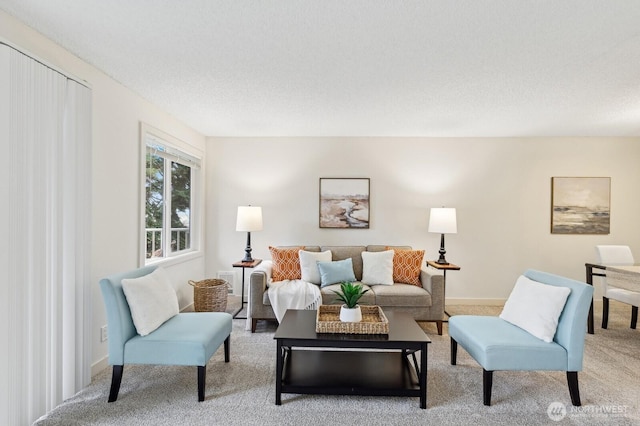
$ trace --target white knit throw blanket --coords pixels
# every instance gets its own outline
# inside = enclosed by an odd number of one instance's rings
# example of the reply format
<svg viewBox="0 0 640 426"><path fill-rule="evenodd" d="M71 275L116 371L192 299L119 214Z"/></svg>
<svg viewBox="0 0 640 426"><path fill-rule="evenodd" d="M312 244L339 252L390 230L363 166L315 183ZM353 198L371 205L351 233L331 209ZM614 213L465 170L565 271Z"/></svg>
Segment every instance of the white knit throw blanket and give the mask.
<svg viewBox="0 0 640 426"><path fill-rule="evenodd" d="M268 294L272 308L279 323L280 323L287 309L303 309L312 310L317 309L322 303L322 299L320 290L318 286L301 280L286 280L277 282L271 282L268 289Z"/></svg>

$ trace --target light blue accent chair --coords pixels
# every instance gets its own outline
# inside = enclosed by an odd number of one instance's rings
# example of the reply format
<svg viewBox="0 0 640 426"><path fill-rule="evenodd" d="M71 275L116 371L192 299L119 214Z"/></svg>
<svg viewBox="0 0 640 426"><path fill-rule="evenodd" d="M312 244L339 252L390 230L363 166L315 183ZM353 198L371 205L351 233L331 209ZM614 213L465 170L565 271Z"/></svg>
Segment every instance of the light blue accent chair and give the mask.
<svg viewBox="0 0 640 426"><path fill-rule="evenodd" d="M159 328L145 336L140 336L137 332L131 316L131 312L122 288L122 279L137 278L148 274L155 270L156 266L147 266L132 271L110 276L99 281L107 313L108 329L109 364L113 366L112 381L108 402L116 402L122 378L124 364L182 365L197 366L198 400L204 402L204 395L206 372L206 364L219 347L224 343L225 362L229 362L230 354L230 334L232 330L232 318L230 314L222 312L194 312L180 313L163 323Z"/></svg>
<svg viewBox="0 0 640 426"><path fill-rule="evenodd" d="M452 316L449 320L449 333L451 341L451 365L456 365L457 345L461 346L483 367L483 393L484 405L491 405L492 371L516 370L523 371L566 371L571 401L574 406L581 406L578 383L578 372L582 370L587 315L593 295L593 287L578 281L547 273L528 269L523 275L534 281L549 285L567 287L571 290L561 314L553 341L547 343L535 337L524 330L498 317L461 315Z"/></svg>

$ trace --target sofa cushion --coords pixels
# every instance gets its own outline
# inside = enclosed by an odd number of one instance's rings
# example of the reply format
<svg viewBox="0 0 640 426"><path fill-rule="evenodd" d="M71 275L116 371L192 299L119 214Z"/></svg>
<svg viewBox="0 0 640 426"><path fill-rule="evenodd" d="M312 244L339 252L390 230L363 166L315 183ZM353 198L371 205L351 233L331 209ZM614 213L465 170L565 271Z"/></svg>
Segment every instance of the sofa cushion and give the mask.
<svg viewBox="0 0 640 426"><path fill-rule="evenodd" d="M340 291L340 283L327 286L321 288L321 292L323 304L342 304L342 302L338 299L336 293L333 291ZM354 282L354 284L361 284L364 290L369 290L359 299L358 304L363 305L376 305L376 300L375 295L372 291L372 287L366 285L359 282Z"/></svg>
<svg viewBox="0 0 640 426"><path fill-rule="evenodd" d="M293 280L301 278L301 272L299 256L298 252L306 248L303 246L287 248L279 248L270 246L269 248L273 262L272 279L274 281Z"/></svg>
<svg viewBox="0 0 640 426"><path fill-rule="evenodd" d="M390 249L395 250L410 250L413 248L410 246L401 246L379 245L369 245L367 246L366 247L366 251L370 252L374 252L385 251Z"/></svg>
<svg viewBox="0 0 640 426"><path fill-rule="evenodd" d="M299 250L299 256L301 271L301 280L318 285L321 285L321 278L317 262L322 261L326 262L332 260L332 255L329 250L322 252L311 252L304 250Z"/></svg>
<svg viewBox="0 0 640 426"><path fill-rule="evenodd" d="M319 269L321 280L321 288L329 285L346 281L352 282L356 280L354 275L351 257L346 259L337 261L325 262L318 261L317 264Z"/></svg>
<svg viewBox="0 0 640 426"><path fill-rule="evenodd" d="M374 252L363 251L361 254L363 262L363 266L362 283L370 285L393 285L393 266L394 250L386 250L388 251Z"/></svg>
<svg viewBox="0 0 640 426"><path fill-rule="evenodd" d="M422 263L424 256L424 250L408 250L394 249L393 270L393 278L394 282L398 283L413 284L411 285L421 286L420 277L420 272Z"/></svg>
<svg viewBox="0 0 640 426"><path fill-rule="evenodd" d="M332 254L332 260L343 260L348 258L352 258L353 269L356 280L359 281L362 279L362 260L361 253L367 248L364 246L321 246L321 251L331 250Z"/></svg>
<svg viewBox="0 0 640 426"><path fill-rule="evenodd" d="M157 329L159 326L179 313L179 306L176 292L172 286L166 271L162 268L158 268L149 274L136 278L122 279L122 288L131 312L131 316L137 332L141 336L145 336Z"/></svg>
<svg viewBox="0 0 640 426"><path fill-rule="evenodd" d="M505 303L503 310L499 317L504 320L519 327L547 343L552 342L557 329L558 321L571 290L570 288L550 285L537 282L522 275L518 279L509 297Z"/></svg>
<svg viewBox="0 0 640 426"><path fill-rule="evenodd" d="M391 286L371 286L371 290L375 295L375 305L393 307L399 306L410 307L432 306L432 302L430 293L420 287L414 285L397 283Z"/></svg>

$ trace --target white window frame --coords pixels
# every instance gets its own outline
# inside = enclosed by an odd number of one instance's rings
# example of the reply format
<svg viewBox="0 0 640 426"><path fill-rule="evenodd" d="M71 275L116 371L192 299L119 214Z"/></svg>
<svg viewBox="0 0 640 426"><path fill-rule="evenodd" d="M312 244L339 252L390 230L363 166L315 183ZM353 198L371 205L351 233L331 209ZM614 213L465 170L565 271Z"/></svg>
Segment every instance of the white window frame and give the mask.
<svg viewBox="0 0 640 426"><path fill-rule="evenodd" d="M139 247L140 255L139 266L182 260L201 255L202 228L203 208L204 203L203 178L204 173L203 160L203 153L192 146L156 128L145 123L140 123L140 238ZM152 140L168 148L179 162L189 166L192 170L191 177L190 237L190 248L174 252L170 251L170 231L165 239L162 257L146 259L146 219L145 215L146 207L146 153L149 140ZM165 185L165 201L170 193L167 185ZM170 228L170 224L164 223L163 228L165 233ZM165 209L163 221L170 217ZM164 184L170 184L170 180L166 180Z"/></svg>

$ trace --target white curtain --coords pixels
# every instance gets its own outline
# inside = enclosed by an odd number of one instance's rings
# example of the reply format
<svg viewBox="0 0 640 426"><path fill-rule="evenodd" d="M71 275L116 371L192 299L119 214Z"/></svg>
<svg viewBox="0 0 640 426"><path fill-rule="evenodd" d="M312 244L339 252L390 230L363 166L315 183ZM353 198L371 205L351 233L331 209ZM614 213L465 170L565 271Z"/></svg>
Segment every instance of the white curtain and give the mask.
<svg viewBox="0 0 640 426"><path fill-rule="evenodd" d="M91 292L89 280L91 215L91 91L85 86L7 45L0 43L0 137L2 141L3 164L0 168L2 231L0 314L1 341L0 424L29 424L90 382L90 314Z"/></svg>

